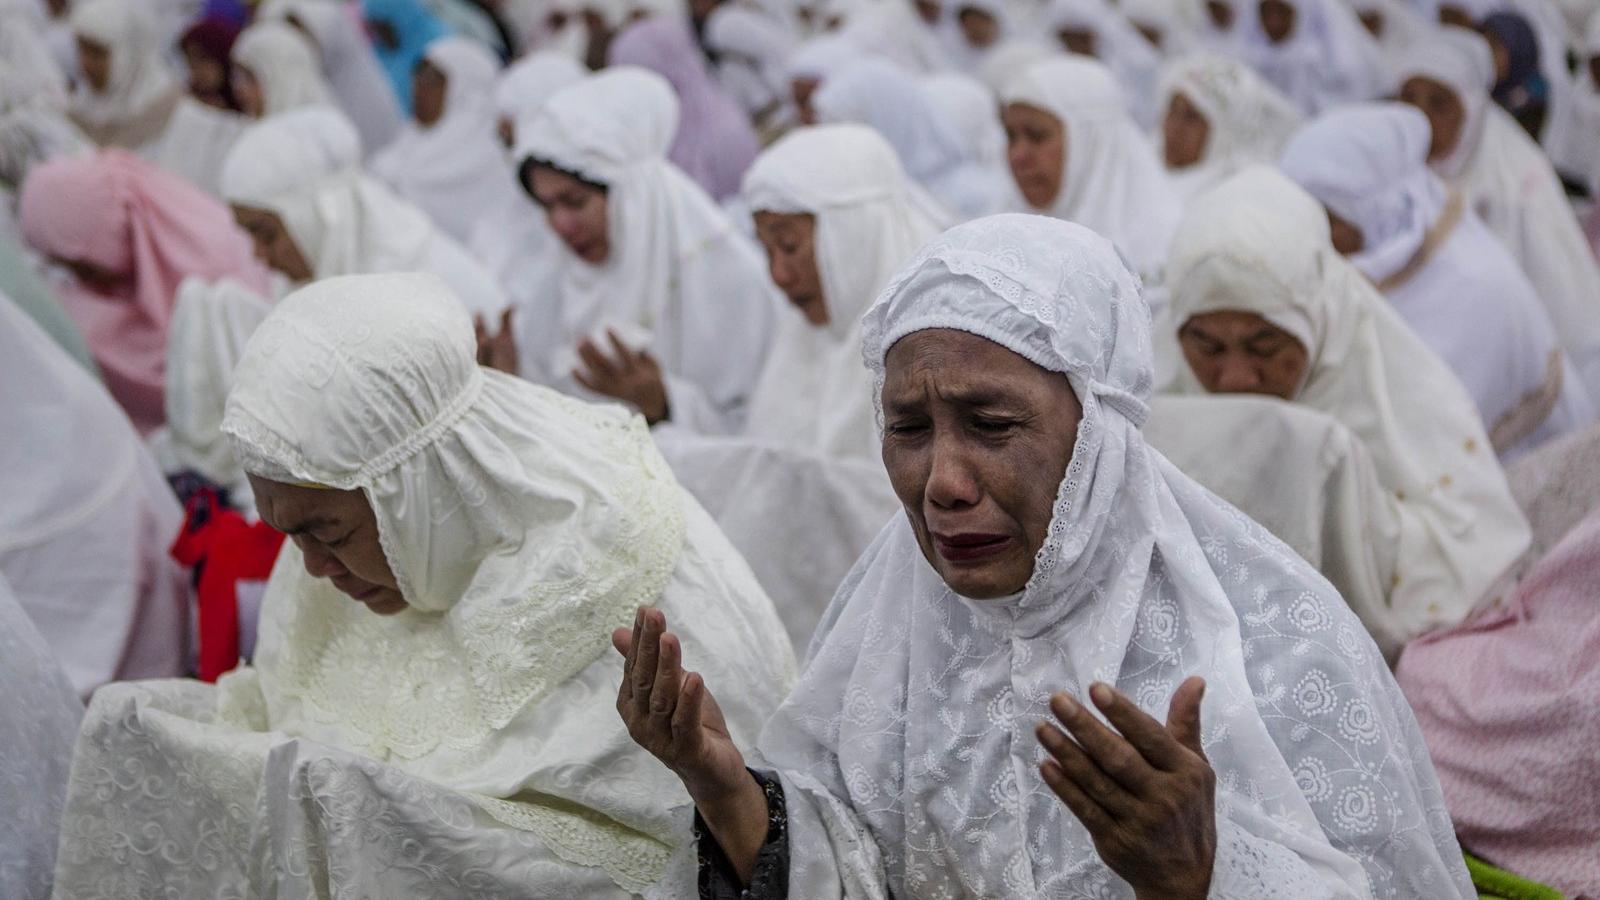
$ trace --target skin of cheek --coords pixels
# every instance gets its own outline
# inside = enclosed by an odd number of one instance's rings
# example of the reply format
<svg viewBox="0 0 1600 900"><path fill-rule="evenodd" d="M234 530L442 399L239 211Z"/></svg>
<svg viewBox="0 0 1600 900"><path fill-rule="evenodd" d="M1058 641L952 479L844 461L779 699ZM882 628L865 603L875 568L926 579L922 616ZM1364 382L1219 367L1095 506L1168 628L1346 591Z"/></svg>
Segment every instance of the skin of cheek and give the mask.
<svg viewBox="0 0 1600 900"><path fill-rule="evenodd" d="M1198 381L1210 393L1255 393L1293 401L1301 388L1309 362L1308 353L1299 340L1253 313L1234 311L1220 311L1192 316L1179 332L1179 342L1186 361ZM1251 341L1259 338L1264 333L1277 336L1278 350L1265 358L1246 349Z"/></svg>
<svg viewBox="0 0 1600 900"><path fill-rule="evenodd" d="M1002 110L1002 120L1008 140L1008 161L1016 184L1027 202L1036 209L1048 209L1056 200L1063 186L1067 148L1067 137L1061 122L1049 113L1023 104L1011 104Z"/></svg>
<svg viewBox="0 0 1600 900"><path fill-rule="evenodd" d="M925 558L955 592L973 599L995 599L1020 591L1032 575L1035 558L1047 535L1057 493L1073 450L1081 409L1064 375L1047 371L996 344L968 333L940 329L915 333L896 343L886 358L885 401L893 411L883 445L883 460ZM1009 399L993 415L1016 423L1001 434L978 429L973 409L951 399L977 392L999 392ZM979 560L947 559L942 538L971 535L1005 535L1004 549Z"/></svg>
<svg viewBox="0 0 1600 900"><path fill-rule="evenodd" d="M80 37L77 41L77 54L80 70L91 89L97 92L104 92L109 84L111 65L111 54L109 49L99 44Z"/></svg>
<svg viewBox="0 0 1600 900"><path fill-rule="evenodd" d="M815 217L809 214L785 214L757 211L754 215L758 240L763 246L769 261L769 272L774 283L813 327L825 327L830 319L827 302L821 286L815 251Z"/></svg>
<svg viewBox="0 0 1600 900"><path fill-rule="evenodd" d="M1163 147L1164 161L1169 169L1180 169L1198 164L1203 157L1210 129L1205 117L1182 93L1174 93L1163 123Z"/></svg>
<svg viewBox="0 0 1600 900"><path fill-rule="evenodd" d="M249 480L255 493L262 521L279 530L302 531L301 526L320 520L327 522L290 536L302 553L306 570L311 576L328 580L334 587L379 614L390 615L407 608L381 545L376 518L364 493L358 490L332 490L280 483L250 475Z"/></svg>

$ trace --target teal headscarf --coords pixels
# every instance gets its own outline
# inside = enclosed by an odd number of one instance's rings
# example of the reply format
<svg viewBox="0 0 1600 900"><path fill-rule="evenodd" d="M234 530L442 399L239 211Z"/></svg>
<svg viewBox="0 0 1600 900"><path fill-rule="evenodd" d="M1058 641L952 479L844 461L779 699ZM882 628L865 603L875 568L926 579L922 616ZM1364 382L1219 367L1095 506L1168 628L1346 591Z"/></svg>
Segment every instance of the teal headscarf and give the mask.
<svg viewBox="0 0 1600 900"><path fill-rule="evenodd" d="M397 43L392 48L374 40L373 50L386 72L403 111L409 115L412 110L412 71L422 59L427 45L437 38L451 34L451 30L420 0L363 0L363 14L369 23L384 23L393 33Z"/></svg>

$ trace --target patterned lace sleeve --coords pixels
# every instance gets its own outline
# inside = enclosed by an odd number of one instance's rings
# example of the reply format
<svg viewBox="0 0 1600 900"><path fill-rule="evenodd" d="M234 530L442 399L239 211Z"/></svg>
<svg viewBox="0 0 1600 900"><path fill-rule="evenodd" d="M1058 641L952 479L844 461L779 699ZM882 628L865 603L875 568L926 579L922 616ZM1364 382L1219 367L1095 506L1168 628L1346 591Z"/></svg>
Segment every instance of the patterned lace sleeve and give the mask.
<svg viewBox="0 0 1600 900"><path fill-rule="evenodd" d="M776 775L749 770L763 790L767 801L768 827L765 841L758 853L749 888L741 888L741 880L720 846L711 835L697 812L695 816L694 831L699 851L698 893L700 900L786 900L788 895L789 847L787 828L787 810L782 786Z"/></svg>

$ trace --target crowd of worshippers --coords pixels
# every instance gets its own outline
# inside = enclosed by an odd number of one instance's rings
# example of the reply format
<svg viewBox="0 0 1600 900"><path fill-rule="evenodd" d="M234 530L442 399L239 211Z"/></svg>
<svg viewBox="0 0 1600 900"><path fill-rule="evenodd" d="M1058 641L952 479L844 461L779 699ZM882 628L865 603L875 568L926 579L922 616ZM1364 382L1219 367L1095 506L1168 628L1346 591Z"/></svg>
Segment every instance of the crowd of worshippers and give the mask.
<svg viewBox="0 0 1600 900"><path fill-rule="evenodd" d="M266 900L270 898L644 898L648 900L1600 898L1600 0L0 0L0 820L0 896L8 900Z"/></svg>

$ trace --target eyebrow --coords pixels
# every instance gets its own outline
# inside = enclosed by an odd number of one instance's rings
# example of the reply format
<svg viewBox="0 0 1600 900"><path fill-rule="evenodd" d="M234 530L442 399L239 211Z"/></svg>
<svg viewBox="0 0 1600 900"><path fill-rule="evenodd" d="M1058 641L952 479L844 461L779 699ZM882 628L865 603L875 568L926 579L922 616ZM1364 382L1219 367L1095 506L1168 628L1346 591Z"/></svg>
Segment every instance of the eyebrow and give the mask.
<svg viewBox="0 0 1600 900"><path fill-rule="evenodd" d="M943 392L942 401L968 409L980 409L990 407L1016 405L1021 399L997 388L977 387L971 389ZM920 410L922 405L920 400L890 399L885 405L886 413L897 415L914 413Z"/></svg>
<svg viewBox="0 0 1600 900"><path fill-rule="evenodd" d="M318 529L337 524L335 520L324 516L314 516L299 523L293 527L278 529L283 533L291 536L302 535Z"/></svg>

